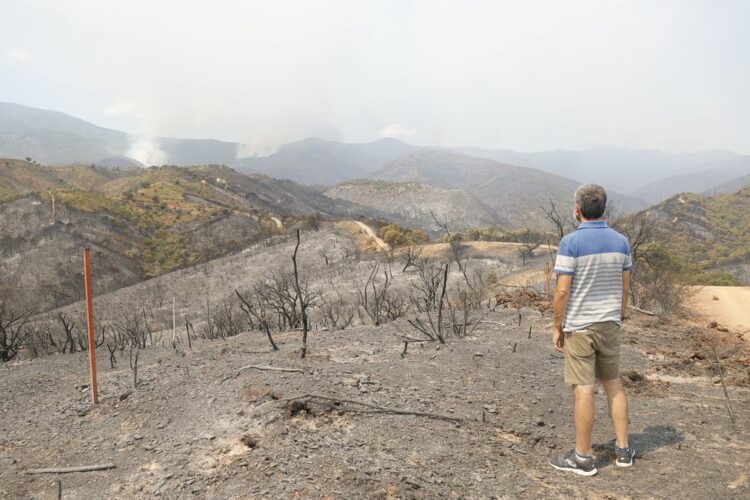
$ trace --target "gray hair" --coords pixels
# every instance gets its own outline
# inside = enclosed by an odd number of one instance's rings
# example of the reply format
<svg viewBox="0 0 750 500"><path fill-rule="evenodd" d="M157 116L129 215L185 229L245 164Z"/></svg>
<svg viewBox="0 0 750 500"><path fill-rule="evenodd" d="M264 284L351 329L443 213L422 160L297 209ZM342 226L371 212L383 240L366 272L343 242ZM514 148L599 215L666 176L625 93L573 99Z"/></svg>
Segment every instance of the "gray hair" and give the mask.
<svg viewBox="0 0 750 500"><path fill-rule="evenodd" d="M582 216L586 219L591 220L601 218L605 211L607 199L607 194L603 187L595 184L580 185L576 190L574 196L574 203L578 205Z"/></svg>

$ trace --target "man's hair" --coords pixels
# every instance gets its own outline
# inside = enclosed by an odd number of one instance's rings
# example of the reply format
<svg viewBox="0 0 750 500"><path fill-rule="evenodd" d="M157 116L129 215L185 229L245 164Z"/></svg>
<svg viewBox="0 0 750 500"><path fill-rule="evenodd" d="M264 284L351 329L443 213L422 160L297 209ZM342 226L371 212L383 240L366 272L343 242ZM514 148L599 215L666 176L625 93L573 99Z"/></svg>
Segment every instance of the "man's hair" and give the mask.
<svg viewBox="0 0 750 500"><path fill-rule="evenodd" d="M575 192L574 197L574 202L580 207L581 215L586 219L592 220L601 218L605 211L607 199L607 194L603 187L595 184L580 185Z"/></svg>

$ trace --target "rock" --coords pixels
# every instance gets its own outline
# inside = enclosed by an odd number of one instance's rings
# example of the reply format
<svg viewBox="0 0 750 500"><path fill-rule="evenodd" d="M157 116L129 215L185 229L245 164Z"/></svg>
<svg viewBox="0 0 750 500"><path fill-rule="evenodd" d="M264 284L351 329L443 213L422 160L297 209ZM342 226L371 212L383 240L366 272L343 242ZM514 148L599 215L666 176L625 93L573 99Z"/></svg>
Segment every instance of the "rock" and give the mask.
<svg viewBox="0 0 750 500"><path fill-rule="evenodd" d="M246 446L247 448L252 449L256 448L258 444L257 440L251 436L247 434L245 434L240 438L240 442Z"/></svg>
<svg viewBox="0 0 750 500"><path fill-rule="evenodd" d="M625 370L623 371L622 372L622 376L632 382L637 382L643 380L643 376L637 372L632 370Z"/></svg>

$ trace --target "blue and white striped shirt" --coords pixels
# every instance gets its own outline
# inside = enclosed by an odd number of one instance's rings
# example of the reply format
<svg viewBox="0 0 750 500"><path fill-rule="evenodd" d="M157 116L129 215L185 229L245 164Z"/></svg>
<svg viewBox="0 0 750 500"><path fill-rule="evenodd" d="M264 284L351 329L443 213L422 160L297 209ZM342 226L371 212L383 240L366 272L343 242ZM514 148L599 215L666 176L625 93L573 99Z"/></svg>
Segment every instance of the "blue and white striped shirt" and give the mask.
<svg viewBox="0 0 750 500"><path fill-rule="evenodd" d="M582 330L594 323L613 321L621 324L622 290L622 273L632 269L629 241L625 237L611 228L603 221L589 221L581 224L576 231L565 236L560 243L554 271L558 274L573 275L568 304L562 329L567 332Z"/></svg>

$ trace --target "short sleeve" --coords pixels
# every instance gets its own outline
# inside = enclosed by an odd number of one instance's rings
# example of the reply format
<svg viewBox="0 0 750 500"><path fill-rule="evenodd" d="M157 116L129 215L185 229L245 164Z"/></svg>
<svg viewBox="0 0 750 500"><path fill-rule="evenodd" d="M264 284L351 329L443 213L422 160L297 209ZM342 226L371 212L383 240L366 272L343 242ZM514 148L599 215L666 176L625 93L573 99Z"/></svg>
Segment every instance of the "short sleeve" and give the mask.
<svg viewBox="0 0 750 500"><path fill-rule="evenodd" d="M633 266L632 261L631 248L629 242L626 241L626 246L627 248L626 253L626 257L624 261L623 267L623 271L631 271Z"/></svg>
<svg viewBox="0 0 750 500"><path fill-rule="evenodd" d="M559 248L555 263L554 272L558 274L573 275L576 267L576 256L568 237L564 237L560 242Z"/></svg>

